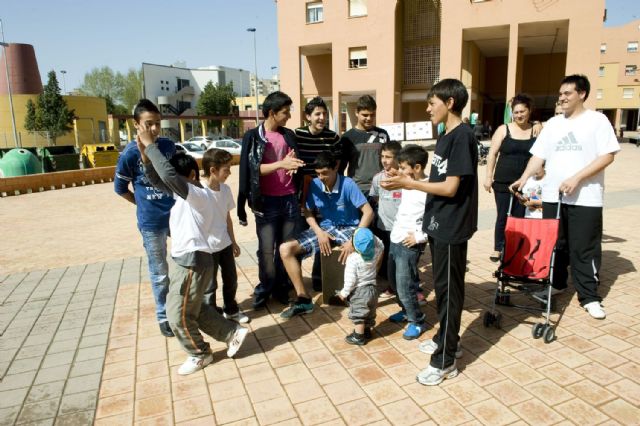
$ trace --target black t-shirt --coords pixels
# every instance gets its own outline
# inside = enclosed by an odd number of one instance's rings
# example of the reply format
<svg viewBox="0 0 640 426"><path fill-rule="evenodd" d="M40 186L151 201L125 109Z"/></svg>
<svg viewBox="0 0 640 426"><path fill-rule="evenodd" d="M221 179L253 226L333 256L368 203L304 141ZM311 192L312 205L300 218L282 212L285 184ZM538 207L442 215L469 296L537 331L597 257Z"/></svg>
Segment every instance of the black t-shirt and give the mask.
<svg viewBox="0 0 640 426"><path fill-rule="evenodd" d="M428 194L423 222L423 231L435 239L452 244L462 243L470 239L477 229L478 207L478 187L477 168L478 158L477 141L470 126L460 124L449 133L441 135L437 141L431 164L429 182L444 182L448 176L460 176L460 184L456 193L453 197L447 197Z"/></svg>
<svg viewBox="0 0 640 426"><path fill-rule="evenodd" d="M380 160L380 152L383 144L390 140L388 133L383 129L374 126L368 131L353 128L343 134L342 139L343 147L342 151L343 155L340 171L343 171L348 161L348 166L347 175L355 181L360 189L368 194L373 178L382 168Z"/></svg>

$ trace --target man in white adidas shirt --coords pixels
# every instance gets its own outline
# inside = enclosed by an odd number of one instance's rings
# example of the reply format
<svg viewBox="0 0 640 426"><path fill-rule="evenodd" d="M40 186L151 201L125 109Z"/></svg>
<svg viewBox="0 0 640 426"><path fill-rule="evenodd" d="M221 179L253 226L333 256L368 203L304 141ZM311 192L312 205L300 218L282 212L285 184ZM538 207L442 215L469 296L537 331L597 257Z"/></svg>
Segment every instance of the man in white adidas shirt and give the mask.
<svg viewBox="0 0 640 426"><path fill-rule="evenodd" d="M571 265L571 271L579 302L593 318L604 319L606 315L601 305L602 300L597 291L601 261L602 220L604 183L604 169L614 161L614 156L620 148L611 124L603 114L585 108L584 103L590 92L590 83L585 75L569 75L562 80L558 99L564 114L555 116L548 121L531 149L532 156L523 175L511 186L520 190L528 178L544 165L546 173L545 182L542 190L543 218L555 218L560 193L562 192L560 225L553 281L552 295L561 292L566 288L568 276L567 266Z"/></svg>

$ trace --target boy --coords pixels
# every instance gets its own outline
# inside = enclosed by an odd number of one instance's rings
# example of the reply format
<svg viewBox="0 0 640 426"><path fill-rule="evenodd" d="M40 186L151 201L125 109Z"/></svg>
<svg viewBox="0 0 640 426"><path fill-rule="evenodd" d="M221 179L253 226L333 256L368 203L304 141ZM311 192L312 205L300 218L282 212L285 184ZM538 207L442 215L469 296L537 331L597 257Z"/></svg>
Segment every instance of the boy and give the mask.
<svg viewBox="0 0 640 426"><path fill-rule="evenodd" d="M224 305L222 311L225 318L241 323L248 323L250 320L248 316L241 312L235 299L237 288L237 272L234 258L239 256L241 252L240 248L236 242L230 212L235 206L231 190L225 183L230 174L232 155L226 151L214 148L206 151L203 156L202 163L204 171L204 176L208 178L208 186L212 191L215 201L212 205L217 222L217 229L209 237L213 242L214 247L213 258L213 280L204 295L204 301L216 309L217 271L220 266L222 276ZM224 217L226 223L221 222Z"/></svg>
<svg viewBox="0 0 640 426"><path fill-rule="evenodd" d="M429 366L418 374L417 379L422 385L439 385L444 379L457 377L456 356L464 297L464 281L467 253L467 243L477 229L478 199L477 163L478 157L477 142L470 127L462 124L461 114L468 100L468 92L463 83L454 79L443 79L431 88L428 94L428 110L434 123L445 123L445 133L439 136L431 164L429 180L422 182L403 175L390 178L381 185L388 189L401 188L419 190L428 193L422 227L427 235L432 258L434 285L439 323L439 329L432 341L422 342L420 350L432 354Z"/></svg>
<svg viewBox="0 0 640 426"><path fill-rule="evenodd" d="M374 234L381 239L385 247L381 266L378 274L385 279L388 279L387 268L390 241L389 237L401 198L402 192L398 190L388 191L380 186L380 182L392 169L397 171L398 167L397 156L402 148L400 142L392 141L382 145L380 155L380 159L383 170L374 176L372 182L369 194L369 200L376 214L376 219L373 228ZM392 292L387 289L379 295L387 298L393 296Z"/></svg>
<svg viewBox="0 0 640 426"><path fill-rule="evenodd" d="M391 245L389 259L389 273L392 284L398 295L398 302L402 310L388 318L393 322L401 322L408 321L408 325L403 335L406 340L412 340L417 338L426 330L425 317L421 310L416 296L420 281L417 265L420 257L425 247L427 236L422 230L423 217L425 209L426 195L423 191L418 190L402 189L402 200L398 209L390 236ZM398 160L400 164L399 173L418 182L426 182L427 178L424 172L428 158L428 154L423 148L414 145L406 147L400 152Z"/></svg>
<svg viewBox="0 0 640 426"><path fill-rule="evenodd" d="M237 213L240 223L246 226L247 215L245 209L246 202L255 215L256 229L259 244L257 253L259 269L259 284L255 287L253 307L257 309L265 307L269 297L273 296L284 305L289 303L289 286L279 253L281 243L293 237L300 212L298 201L299 199L300 179L296 171L305 164L298 158L295 134L285 126L290 116L291 98L283 92L277 91L270 94L265 98L262 109L265 120L257 127L245 133L243 138L239 170L239 181Z"/></svg>
<svg viewBox="0 0 640 426"><path fill-rule="evenodd" d="M364 194L368 196L372 180L374 175L381 170L380 159L380 152L382 145L390 140L388 133L384 130L375 126L375 119L377 106L373 97L369 95L363 95L358 99L356 110L357 123L355 127L344 133L342 137L343 145L343 156L340 165L340 173L343 173L348 164L347 175L353 179Z"/></svg>
<svg viewBox="0 0 640 426"><path fill-rule="evenodd" d="M373 210L353 180L338 174L337 160L331 153L323 152L315 160L317 176L310 185L304 212L309 228L298 235L297 239L288 241L280 246L280 253L287 272L297 293L297 301L280 315L284 318L290 318L296 315L313 312L313 302L304 287L299 259L320 251L321 255L330 256L333 245L340 245L342 250L338 260L344 264L354 249L351 238L357 227L368 227L373 218ZM314 215L317 209L322 219L319 225Z"/></svg>
<svg viewBox="0 0 640 426"><path fill-rule="evenodd" d="M305 114L308 125L295 129L295 133L300 159L306 164L301 168L302 174L302 189L301 204L305 203L308 187L312 179L316 177L315 168L315 162L317 155L323 152L330 152L337 158L341 158L342 152L342 143L340 137L333 131L326 128L328 117L328 110L326 105L321 97L315 97L309 101L305 107ZM321 291L322 289L319 252L315 254L312 271L312 283L314 291ZM299 231L301 231L308 228L303 216L302 215Z"/></svg>
<svg viewBox="0 0 640 426"><path fill-rule="evenodd" d="M126 200L136 205L137 224L148 260L148 271L156 306L156 315L161 334L167 337L173 337L174 335L167 321L166 308L166 299L169 286L169 280L167 258L167 238L169 234L169 221L170 211L174 203L172 197L153 187L148 181L143 172L140 152L137 145L136 141L131 141L125 148L119 158L116 168L114 183L115 192ZM138 131L143 123L151 132L159 150L168 160L176 153L175 143L168 139L159 137L161 116L157 107L150 101L142 98L135 107L133 112L134 126ZM133 194L129 188L130 183L133 188Z"/></svg>
<svg viewBox="0 0 640 426"><path fill-rule="evenodd" d="M209 344L202 337L200 329L217 340L226 342L228 346L227 357L233 357L243 342L249 330L223 317L213 308L203 302L203 294L207 286L211 283L213 272L213 253L219 241L221 227L224 231L226 215L221 217L215 209L216 196L213 191L200 185L198 165L192 157L183 153L176 154L169 163L154 143L154 136L145 125L138 133L138 144L147 177L152 184L165 192L172 195L176 201L171 213L170 226L172 238L171 254L175 264L173 269L167 301L167 314L170 325L183 349L190 355L178 369L178 374L187 375L196 372L212 362L213 358Z"/></svg>
<svg viewBox="0 0 640 426"><path fill-rule="evenodd" d="M375 324L377 301L377 288L376 279L377 269L382 259L383 246L382 241L378 238L367 228L357 228L352 237L352 242L355 252L350 254L347 259L344 274L344 288L337 294L342 301L349 300L349 318L354 322L354 331L345 337L346 343L354 345L364 345L372 338L371 329Z"/></svg>

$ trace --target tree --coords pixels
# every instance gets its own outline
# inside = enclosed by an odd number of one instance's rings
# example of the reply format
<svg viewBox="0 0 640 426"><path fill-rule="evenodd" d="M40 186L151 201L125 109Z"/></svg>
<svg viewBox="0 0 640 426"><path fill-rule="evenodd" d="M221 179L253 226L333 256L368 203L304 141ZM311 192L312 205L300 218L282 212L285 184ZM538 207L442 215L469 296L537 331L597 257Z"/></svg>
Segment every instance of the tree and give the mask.
<svg viewBox="0 0 640 426"><path fill-rule="evenodd" d="M232 82L222 85L218 83L214 84L210 80L203 89L196 108L198 115L212 115L221 116L230 115L232 109L235 104L235 95ZM221 127L221 120L210 120L211 125L215 127Z"/></svg>
<svg viewBox="0 0 640 426"><path fill-rule="evenodd" d="M44 87L42 92L38 97L35 109L35 120L29 119L29 110L27 113L27 118L29 125L33 124L33 131L41 131L48 132L49 137L52 139L52 144L55 145L57 137L64 135L72 130L75 117L74 110L69 110L66 102L60 93L60 89L56 75L54 71L48 72L48 82Z"/></svg>
<svg viewBox="0 0 640 426"><path fill-rule="evenodd" d="M133 110L134 107L142 97L142 73L141 69L130 68L126 75L119 74L122 87L122 94L119 100L129 113Z"/></svg>
<svg viewBox="0 0 640 426"><path fill-rule="evenodd" d="M109 66L104 66L100 68L93 68L89 73L85 74L83 83L80 88L80 91L86 95L100 97L105 96L109 96L113 99L119 100L122 95L122 84L117 75Z"/></svg>
<svg viewBox="0 0 640 426"><path fill-rule="evenodd" d="M26 113L24 126L27 131L36 131L37 126L36 119L36 106L33 101L29 99L26 104L27 111Z"/></svg>
<svg viewBox="0 0 640 426"><path fill-rule="evenodd" d="M125 106L119 104L115 104L114 100L108 95L106 95L101 97L105 99L107 114L123 115L130 114Z"/></svg>

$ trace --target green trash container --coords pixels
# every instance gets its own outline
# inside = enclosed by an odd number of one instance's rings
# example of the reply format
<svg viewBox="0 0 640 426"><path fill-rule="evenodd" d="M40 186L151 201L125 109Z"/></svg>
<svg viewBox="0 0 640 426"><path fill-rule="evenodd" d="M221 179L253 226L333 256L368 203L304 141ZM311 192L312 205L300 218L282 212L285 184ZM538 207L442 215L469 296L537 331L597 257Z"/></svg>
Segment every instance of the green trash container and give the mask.
<svg viewBox="0 0 640 426"><path fill-rule="evenodd" d="M36 155L29 150L22 148L14 148L4 154L0 161L0 177L13 177L39 173L42 173L42 164Z"/></svg>
<svg viewBox="0 0 640 426"><path fill-rule="evenodd" d="M70 170L76 170L80 168L79 163L80 157L74 146L50 146L48 147L40 148L39 153L42 159L44 171L47 172L52 172Z"/></svg>

